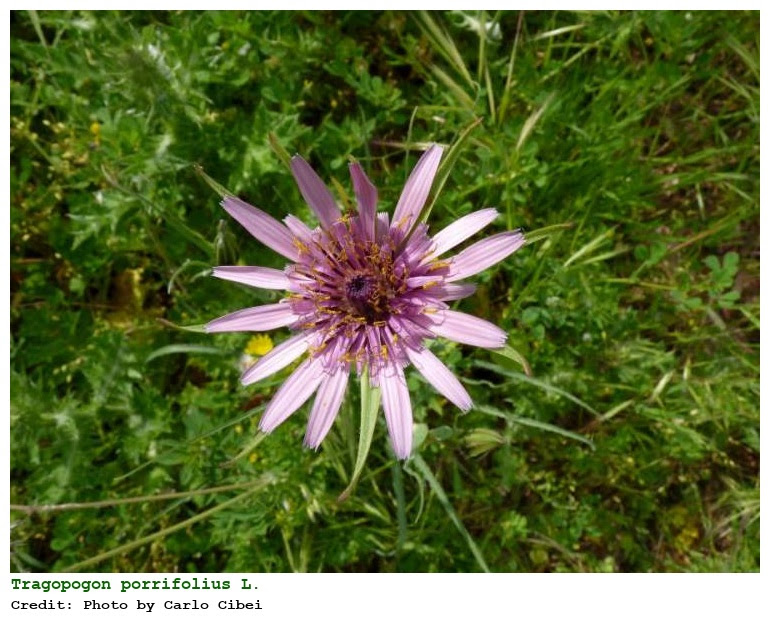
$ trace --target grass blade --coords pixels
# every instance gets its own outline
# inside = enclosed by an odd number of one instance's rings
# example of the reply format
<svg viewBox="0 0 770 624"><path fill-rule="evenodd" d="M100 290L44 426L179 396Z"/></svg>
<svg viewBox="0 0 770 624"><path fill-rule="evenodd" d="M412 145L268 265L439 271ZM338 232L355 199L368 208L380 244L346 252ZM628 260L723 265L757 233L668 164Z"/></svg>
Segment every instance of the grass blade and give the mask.
<svg viewBox="0 0 770 624"><path fill-rule="evenodd" d="M289 154L281 144L274 132L268 132L268 142L271 148L288 170L291 171L291 159Z"/></svg>
<svg viewBox="0 0 770 624"><path fill-rule="evenodd" d="M228 197L233 197L234 194L208 175L200 164L194 164L194 172L213 190L223 198Z"/></svg>
<svg viewBox="0 0 770 624"><path fill-rule="evenodd" d="M436 78L447 87L452 94L457 98L459 104L465 109L472 112L475 107L474 101L460 85L452 79L449 75L436 65L431 65L429 68Z"/></svg>
<svg viewBox="0 0 770 624"><path fill-rule="evenodd" d="M219 355L226 352L220 348L203 345L189 344L172 344L160 348L149 354L145 361L146 364L157 358L169 355L183 353L189 353L206 354Z"/></svg>
<svg viewBox="0 0 770 624"><path fill-rule="evenodd" d="M441 29L438 25L426 11L419 11L417 20L418 25L437 50L462 77L473 90L476 86L470 74L463 61L462 56L449 35Z"/></svg>
<svg viewBox="0 0 770 624"><path fill-rule="evenodd" d="M557 224L536 229L531 232L525 232L526 244L532 244L548 237L563 230L569 229L573 227L573 223L565 223Z"/></svg>
<svg viewBox="0 0 770 624"><path fill-rule="evenodd" d="M547 97L543 104L526 119L522 127L516 146L516 151L519 151L528 137L534 129L535 126L547 109L554 97L554 93L550 93Z"/></svg>
<svg viewBox="0 0 770 624"><path fill-rule="evenodd" d="M502 418L511 423L525 426L557 434L580 442L595 450L595 444L589 439L582 435L562 428L556 425L523 417L519 417L490 406L479 405L475 408L484 413Z"/></svg>
<svg viewBox="0 0 770 624"><path fill-rule="evenodd" d="M499 106L497 118L499 123L503 122L510 100L513 83L513 74L517 49L523 22L524 12L520 10L518 18L516 30L507 69L506 80Z"/></svg>
<svg viewBox="0 0 770 624"><path fill-rule="evenodd" d="M531 41L536 41L548 38L554 37L571 32L584 28L585 24L581 23L571 25L558 28L552 30L537 34L531 38Z"/></svg>
<svg viewBox="0 0 770 624"><path fill-rule="evenodd" d="M431 193L424 207L415 223L425 222L428 218L438 197L440 194L470 135L475 128L481 124L482 118L477 118L462 130L456 141L452 145L439 166Z"/></svg>
<svg viewBox="0 0 770 624"><path fill-rule="evenodd" d="M244 482L180 492L169 492L151 495L75 503L68 503L33 505L26 505L10 504L10 510L22 511L28 514L71 511L75 510L103 508L129 504L133 504L191 497L242 489L257 485L263 481L261 480Z"/></svg>
<svg viewBox="0 0 770 624"><path fill-rule="evenodd" d="M232 466L258 446L268 436L263 431L259 431L256 436L245 445L243 449L230 459L220 464L220 467L226 468Z"/></svg>
<svg viewBox="0 0 770 624"><path fill-rule="evenodd" d="M86 568L164 537L192 525L205 519L261 490L277 481L276 477L272 473L268 473L247 491L213 507L186 520L161 530L105 552L68 567L61 571L68 573Z"/></svg>
<svg viewBox="0 0 770 624"><path fill-rule="evenodd" d="M533 377L528 377L524 375L484 361L476 360L474 364L480 367L510 378L516 381L520 381L537 387L543 390L557 394L569 400L589 412L596 417L600 417L600 413L589 405L568 392Z"/></svg>
<svg viewBox="0 0 770 624"><path fill-rule="evenodd" d="M407 528L406 507L402 467L400 462L392 462L391 466L393 481L394 492L396 500L396 513L398 524L397 553L402 550L407 538Z"/></svg>
<svg viewBox="0 0 770 624"><path fill-rule="evenodd" d="M610 228L582 247L569 258L563 265L564 268L568 267L572 263L596 249L607 239L613 236L614 232L614 228Z"/></svg>
<svg viewBox="0 0 770 624"><path fill-rule="evenodd" d="M415 454L412 460L413 464L417 470L426 480L452 522L463 537L479 566L485 572L490 572L482 554L472 537L460 519L450 502L443 488L430 469L419 454Z"/></svg>
<svg viewBox="0 0 770 624"><path fill-rule="evenodd" d="M158 318L157 321L161 324L169 328L184 331L195 333L206 333L205 324L200 324L190 325L184 326L176 324L171 321L162 318Z"/></svg>

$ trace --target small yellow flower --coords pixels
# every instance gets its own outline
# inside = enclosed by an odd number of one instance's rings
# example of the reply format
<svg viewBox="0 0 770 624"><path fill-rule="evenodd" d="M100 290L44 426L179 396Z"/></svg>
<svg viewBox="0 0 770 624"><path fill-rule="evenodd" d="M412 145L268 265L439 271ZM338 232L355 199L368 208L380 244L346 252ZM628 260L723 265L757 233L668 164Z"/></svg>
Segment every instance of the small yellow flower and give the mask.
<svg viewBox="0 0 770 624"><path fill-rule="evenodd" d="M269 352L273 347L273 343L270 337L265 334L257 334L250 339L250 340L247 344L244 353L256 357L262 356Z"/></svg>
<svg viewBox="0 0 770 624"><path fill-rule="evenodd" d="M93 137L93 141L92 146L99 146L101 139L101 124L97 121L93 121L89 128L91 133Z"/></svg>
<svg viewBox="0 0 770 624"><path fill-rule="evenodd" d="M257 454L255 453L251 453L249 456L248 461L251 463L255 463L257 458Z"/></svg>

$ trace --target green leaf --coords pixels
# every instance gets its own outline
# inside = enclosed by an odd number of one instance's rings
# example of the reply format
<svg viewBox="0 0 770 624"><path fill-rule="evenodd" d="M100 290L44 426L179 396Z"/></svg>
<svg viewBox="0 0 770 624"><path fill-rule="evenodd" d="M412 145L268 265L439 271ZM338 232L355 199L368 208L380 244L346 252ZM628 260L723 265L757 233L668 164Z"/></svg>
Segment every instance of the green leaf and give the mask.
<svg viewBox="0 0 770 624"><path fill-rule="evenodd" d="M196 174L204 180L208 186L223 198L228 197L234 197L235 195L208 175L200 164L197 164L193 166Z"/></svg>
<svg viewBox="0 0 770 624"><path fill-rule="evenodd" d="M723 258L723 266L728 269L733 273L737 270L739 263L740 256L734 251L729 251Z"/></svg>
<svg viewBox="0 0 770 624"><path fill-rule="evenodd" d="M264 432L260 431L255 436L233 457L219 465L222 467L229 467L237 463L237 462L248 454L262 442L268 436Z"/></svg>
<svg viewBox="0 0 770 624"><path fill-rule="evenodd" d="M517 350L507 343L502 349L497 349L491 350L492 352L500 355L522 366L525 373L528 377L531 377L533 373L530 365L526 358Z"/></svg>
<svg viewBox="0 0 770 624"><path fill-rule="evenodd" d="M168 355L183 353L214 354L218 355L226 352L221 349L216 347L192 344L172 344L160 348L149 354L145 361L147 363L157 358Z"/></svg>
<svg viewBox="0 0 770 624"><path fill-rule="evenodd" d="M201 324L191 325L184 326L176 324L166 319L158 318L158 322L167 327L178 330L191 332L196 333L206 333L205 324Z"/></svg>
<svg viewBox="0 0 770 624"><path fill-rule="evenodd" d="M479 360L475 360L475 365L500 374L509 378L529 384L564 397L588 411L594 416L599 417L600 413L589 405L568 392L538 379L529 377L490 363Z"/></svg>
<svg viewBox="0 0 770 624"><path fill-rule="evenodd" d="M396 503L396 513L398 525L397 553L402 550L407 538L407 528L406 505L402 468L400 462L391 462L391 468L393 479L393 486Z"/></svg>
<svg viewBox="0 0 770 624"><path fill-rule="evenodd" d="M718 258L714 255L710 255L703 260L704 264L711 269L715 273L721 270Z"/></svg>
<svg viewBox="0 0 770 624"><path fill-rule="evenodd" d="M426 480L450 519L466 541L470 550L481 569L485 572L491 572L488 567L481 552L454 509L443 488L435 476L419 454L415 454L412 460L412 462L419 472Z"/></svg>
<svg viewBox="0 0 770 624"><path fill-rule="evenodd" d="M445 184L453 167L456 163L464 146L472 131L482 122L482 118L477 118L462 130L459 135L457 140L452 144L438 168L437 174L433 184L432 190L426 203L405 240L408 240L409 236L418 224L427 220L439 195Z"/></svg>
<svg viewBox="0 0 770 624"><path fill-rule="evenodd" d="M246 491L221 503L178 523L109 550L65 568L64 572L73 572L80 569L90 567L100 562L129 551L140 546L151 543L177 531L186 528L211 516L215 515L222 510L241 501L263 489L276 483L279 479L271 473L265 473L261 479L254 481L255 485Z"/></svg>
<svg viewBox="0 0 770 624"><path fill-rule="evenodd" d="M582 247L569 258L563 265L565 268L580 258L591 252L603 244L605 241L613 236L615 228L610 228Z"/></svg>
<svg viewBox="0 0 770 624"><path fill-rule="evenodd" d="M470 457L479 457L497 448L506 443L505 438L498 432L494 430L486 428L475 428L468 433L465 437L465 443L469 450Z"/></svg>
<svg viewBox="0 0 770 624"><path fill-rule="evenodd" d="M536 229L530 232L525 232L525 241L527 245L532 244L546 238L559 233L563 230L569 229L573 227L573 223L567 222Z"/></svg>
<svg viewBox="0 0 770 624"><path fill-rule="evenodd" d="M379 410L381 391L379 387L374 388L370 386L368 371L364 370L360 378L361 402L361 412L358 450L352 478L349 485L337 499L341 502L348 498L355 488L362 472L369 452Z"/></svg>
<svg viewBox="0 0 770 624"><path fill-rule="evenodd" d="M462 56L451 37L433 20L430 13L426 11L421 11L415 15L419 27L428 38L437 50L450 64L472 89L477 88L463 60Z"/></svg>
<svg viewBox="0 0 770 624"><path fill-rule="evenodd" d="M551 93L546 98L543 104L526 119L523 125L515 148L517 152L520 150L529 135L530 135L537 123L553 100L555 94Z"/></svg>
<svg viewBox="0 0 770 624"><path fill-rule="evenodd" d="M418 451L424 442L427 437L428 431L429 431L428 426L423 423L414 423L413 428L413 433L412 452Z"/></svg>
<svg viewBox="0 0 770 624"><path fill-rule="evenodd" d="M268 132L268 142L271 148L285 166L291 171L291 159L289 154L281 144L274 132Z"/></svg>
<svg viewBox="0 0 770 624"><path fill-rule="evenodd" d="M587 445L593 450L595 450L595 445L589 438L557 426L552 424L518 416L502 411L490 406L479 405L475 408L484 413L502 418L511 423L530 427L557 434L583 443Z"/></svg>

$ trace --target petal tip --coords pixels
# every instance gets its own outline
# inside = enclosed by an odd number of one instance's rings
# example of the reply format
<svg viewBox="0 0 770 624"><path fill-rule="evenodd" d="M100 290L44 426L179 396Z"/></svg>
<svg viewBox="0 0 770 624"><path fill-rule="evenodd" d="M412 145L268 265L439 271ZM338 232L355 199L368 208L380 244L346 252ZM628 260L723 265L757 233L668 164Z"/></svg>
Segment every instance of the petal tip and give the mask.
<svg viewBox="0 0 770 624"><path fill-rule="evenodd" d="M303 447L309 451L318 452L322 441L309 440L307 434L303 441Z"/></svg>
<svg viewBox="0 0 770 624"><path fill-rule="evenodd" d="M398 459L404 461L410 458L411 452L411 448L407 449L403 448L399 445L398 448L394 443L393 445L394 453Z"/></svg>

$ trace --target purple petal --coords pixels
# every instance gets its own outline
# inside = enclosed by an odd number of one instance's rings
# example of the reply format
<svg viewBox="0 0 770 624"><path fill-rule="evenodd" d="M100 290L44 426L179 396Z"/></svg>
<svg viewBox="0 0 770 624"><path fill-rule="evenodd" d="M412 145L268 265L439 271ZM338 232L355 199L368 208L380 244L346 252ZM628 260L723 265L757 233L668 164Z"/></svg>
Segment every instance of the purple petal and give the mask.
<svg viewBox="0 0 770 624"><path fill-rule="evenodd" d="M436 246L431 256L439 256L461 243L472 236L492 222L498 215L498 211L493 208L486 208L467 215L454 222L436 234L432 239Z"/></svg>
<svg viewBox="0 0 770 624"><path fill-rule="evenodd" d="M374 226L376 215L376 206L378 198L377 189L368 178L358 162L349 164L349 168L358 205L358 209L364 233L369 240L374 240Z"/></svg>
<svg viewBox="0 0 770 624"><path fill-rule="evenodd" d="M432 275L421 276L409 277L406 281L407 288L411 289L422 288L428 288L433 285L440 284L443 278Z"/></svg>
<svg viewBox="0 0 770 624"><path fill-rule="evenodd" d="M410 238L404 247L402 252L402 256L408 265L416 267L427 257L432 254L432 249L434 246L433 240L427 236L427 232L428 228L426 224L420 223L414 229Z"/></svg>
<svg viewBox="0 0 770 624"><path fill-rule="evenodd" d="M443 150L441 146L433 144L422 156L413 170L405 185L396 207L393 218L393 226L399 228L404 232L408 232L422 209L428 196L439 165Z"/></svg>
<svg viewBox="0 0 770 624"><path fill-rule="evenodd" d="M378 243L380 243L385 235L389 230L390 227L389 222L389 216L387 212L377 212L377 219L375 225L375 238Z"/></svg>
<svg viewBox="0 0 770 624"><path fill-rule="evenodd" d="M443 310L428 315L434 323L429 328L435 334L452 341L490 349L501 348L505 344L507 337L506 333L495 325L487 321L471 315L456 311L448 310Z"/></svg>
<svg viewBox="0 0 770 624"><path fill-rule="evenodd" d="M306 446L314 449L318 447L329 431L338 413L346 391L349 375L349 366L342 366L335 372L323 378L318 390L309 419L304 442Z"/></svg>
<svg viewBox="0 0 770 624"><path fill-rule="evenodd" d="M291 304L287 302L264 305L243 309L216 319L208 323L205 328L208 333L235 331L265 331L285 326L294 322L300 318L292 312Z"/></svg>
<svg viewBox="0 0 770 624"><path fill-rule="evenodd" d="M524 235L518 231L510 231L491 236L472 245L448 260L451 264L450 272L446 279L450 281L456 281L478 273L501 261L522 247L526 241Z"/></svg>
<svg viewBox="0 0 770 624"><path fill-rule="evenodd" d="M320 361L316 359L307 359L290 375L272 398L265 411L259 425L260 429L264 432L269 433L303 405L316 390L325 376Z"/></svg>
<svg viewBox="0 0 770 624"><path fill-rule="evenodd" d="M309 338L304 334L298 334L288 339L276 347L272 349L258 360L255 364L245 371L241 378L241 383L244 385L254 383L271 375L286 367L307 351L309 344Z"/></svg>
<svg viewBox="0 0 770 624"><path fill-rule="evenodd" d="M240 283L259 288L277 290L289 290L290 286L289 280L284 272L276 269L260 267L240 266L220 266L213 268L213 276L218 278Z"/></svg>
<svg viewBox="0 0 770 624"><path fill-rule="evenodd" d="M311 240L314 231L302 221L293 215L288 215L284 218L284 222L295 237L306 243Z"/></svg>
<svg viewBox="0 0 770 624"><path fill-rule="evenodd" d="M380 376L380 385L382 392L382 403L392 445L396 456L400 459L407 459L411 453L412 439L412 430L413 418L410 398L403 371L397 364L389 363Z"/></svg>
<svg viewBox="0 0 770 624"><path fill-rule="evenodd" d="M291 169L300 191L305 200L318 217L324 227L328 228L342 216L332 195L324 183L307 162L300 155L295 155L291 160Z"/></svg>
<svg viewBox="0 0 770 624"><path fill-rule="evenodd" d="M409 359L420 372L435 388L439 392L463 411L467 412L472 406L472 400L462 385L452 372L427 348L418 351L411 349L406 349Z"/></svg>
<svg viewBox="0 0 770 624"><path fill-rule="evenodd" d="M426 289L426 295L433 297L441 301L452 301L462 299L471 295L476 291L476 285L469 283L458 284L450 283L446 283L441 285Z"/></svg>
<svg viewBox="0 0 770 624"><path fill-rule="evenodd" d="M290 231L281 223L263 211L235 197L225 197L221 204L225 210L245 228L252 236L271 249L295 262L299 259L298 251L293 242L293 237Z"/></svg>

